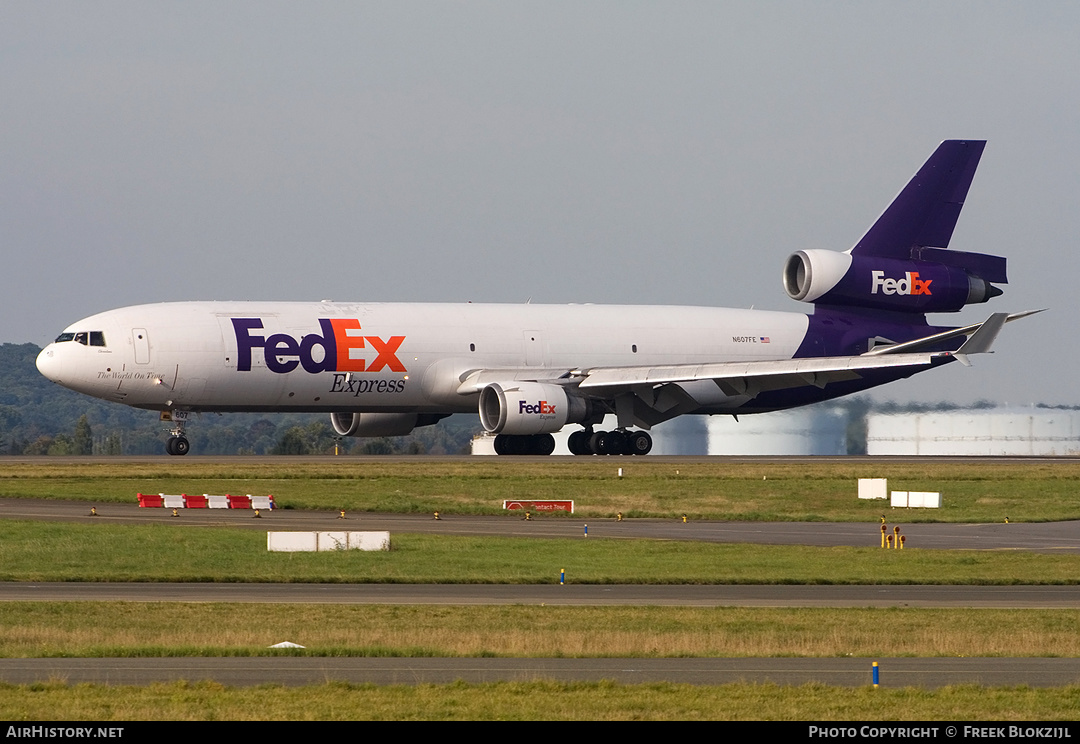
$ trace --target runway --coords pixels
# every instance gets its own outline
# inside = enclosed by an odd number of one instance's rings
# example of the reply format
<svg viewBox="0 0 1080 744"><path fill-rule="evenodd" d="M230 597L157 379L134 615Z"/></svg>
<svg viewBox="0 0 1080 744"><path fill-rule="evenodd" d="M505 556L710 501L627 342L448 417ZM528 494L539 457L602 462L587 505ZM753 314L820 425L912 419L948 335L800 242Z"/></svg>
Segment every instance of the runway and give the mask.
<svg viewBox="0 0 1080 744"><path fill-rule="evenodd" d="M290 686L322 684L333 681L386 685L447 684L460 680L471 683L552 679L569 682L610 680L626 684L665 682L705 685L745 682L790 685L817 683L850 688L872 684L872 662L878 660L882 687L935 687L961 685L1054 687L1080 683L1080 659L960 658L593 658L571 659L470 658L300 657L277 656L236 658L110 658L0 659L0 681L11 684L57 681L73 684L147 685L156 682L213 680L227 686L250 686L269 683Z"/></svg>
<svg viewBox="0 0 1080 744"><path fill-rule="evenodd" d="M298 604L502 605L595 606L798 607L858 608L869 607L1038 609L1080 609L1080 585L1041 586L866 585L640 585L584 584L580 585L452 584L249 584L227 583L48 583L0 582L0 602L25 601L68 601L207 602Z"/></svg>
<svg viewBox="0 0 1080 744"><path fill-rule="evenodd" d="M313 531L322 530L387 530L391 532L512 537L581 538L587 524L589 538L679 540L721 543L745 543L787 545L879 547L881 541L879 523L690 521L654 519L584 519L572 516L538 516L526 522L517 512L499 516L472 516L445 514L437 521L431 515L351 513L343 521L337 512L290 510L263 511L257 520L250 510L181 509L175 519L168 508L141 508L134 504L96 504L97 516L91 517L89 502L0 498L0 518L30 520L124 524L166 524L178 527L193 526L226 526L240 529ZM1080 521L1067 522L990 524L924 523L902 523L907 548L970 550L1019 550L1080 554Z"/></svg>
<svg viewBox="0 0 1080 744"><path fill-rule="evenodd" d="M1080 462L1080 455L1037 456L1033 455L1014 456L922 455L670 455L650 454L643 461L647 463L676 464L735 464L742 463L809 464L832 463L858 464L939 463L996 464L1051 464ZM174 466L182 463L213 464L303 464L340 462L361 464L374 463L481 463L487 461L498 463L537 463L546 459L533 456L513 456L479 457L472 455L287 455L211 455L189 454L177 461L163 454L110 456L107 461L118 464L159 464L167 462ZM90 456L48 456L48 462L55 464L101 463L101 456ZM41 464L41 456L12 455L4 458L4 462L15 464ZM623 462L642 462L637 458L589 458L583 460L607 462L617 465ZM545 460L554 463L582 461L577 457L556 455Z"/></svg>

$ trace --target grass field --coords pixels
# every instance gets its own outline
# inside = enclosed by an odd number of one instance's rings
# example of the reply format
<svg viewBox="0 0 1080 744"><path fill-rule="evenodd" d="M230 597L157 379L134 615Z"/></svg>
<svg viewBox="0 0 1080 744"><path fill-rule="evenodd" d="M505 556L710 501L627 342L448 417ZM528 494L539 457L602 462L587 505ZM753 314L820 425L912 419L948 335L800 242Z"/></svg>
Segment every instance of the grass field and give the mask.
<svg viewBox="0 0 1080 744"><path fill-rule="evenodd" d="M0 603L0 656L85 656L262 655L286 633L311 655L490 656L1080 656L1080 615L1074 610L752 609L532 607L259 606L259 623L251 623L251 604ZM0 496L131 502L136 492L274 494L280 507L357 511L500 513L503 498L575 498L578 517L690 515L695 518L862 521L873 531L883 504L855 499L856 477L888 477L893 490L941 490L946 506L922 518L958 522L1080 519L1080 462L1018 465L997 463L787 464L715 462L679 464L617 458L562 461L368 461L361 458L226 464L193 460L129 464L98 458L71 464L0 462ZM395 534L391 553L268 554L261 531L155 525L2 522L0 580L442 582L554 583L564 567L571 581L657 583L1074 583L1080 576L1080 557L1026 553L723 545L671 541L510 539ZM480 719L1071 720L1080 705L1080 686L1052 689L957 687L934 691L741 684L721 686L582 684L551 682L398 686L333 685L231 689L212 683L153 685L139 689L57 683L0 687L0 716L12 720ZM198 628L222 628L209 643Z"/></svg>
<svg viewBox="0 0 1080 744"><path fill-rule="evenodd" d="M557 583L564 568L570 583L724 584L1059 584L1080 582L1080 555L1008 551L882 550L878 548L785 546L646 540L506 538L394 533L390 552L268 553L264 532L233 528L186 528L173 524L129 525L5 521L0 546L0 581L163 581L391 583ZM868 536L878 537L878 525L867 524Z"/></svg>
<svg viewBox="0 0 1080 744"><path fill-rule="evenodd" d="M0 684L0 718L8 720L55 720L62 709L68 720L97 721L154 720L632 720L928 721L1073 721L1080 706L1080 686L1047 689L958 686L938 690L904 689L841 688L822 685L787 686L744 684L705 686L666 684L570 683L541 681L516 683L375 686L334 683L302 688L267 685L251 688L228 688L210 682L158 684L143 687L49 684L18 686Z"/></svg>
<svg viewBox="0 0 1080 744"><path fill-rule="evenodd" d="M752 520L873 521L885 505L856 499L856 480L861 477L887 477L892 490L940 491L944 507L915 514L914 519L959 522L1038 521L1080 519L1080 461L1037 462L1029 464L922 461L875 464L864 461L777 463L728 461L675 463L638 458L555 458L507 462L496 458L397 460L328 457L323 459L268 460L266 464L239 462L235 464L174 458L157 462L124 463L105 458L89 458L77 463L0 463L0 497L79 499L98 502L133 502L136 492L270 494L285 508L413 513L445 512L498 514L504 499L572 498L581 517L613 516L617 511L629 516L675 517L685 512L695 518Z"/></svg>
<svg viewBox="0 0 1080 744"><path fill-rule="evenodd" d="M1000 656L1019 657L1078 657L1080 650L1077 615L1074 610L750 608L641 607L340 605L115 602L0 602L0 658L65 657L270 656L393 657L953 657ZM304 645L304 650L267 648L284 640Z"/></svg>

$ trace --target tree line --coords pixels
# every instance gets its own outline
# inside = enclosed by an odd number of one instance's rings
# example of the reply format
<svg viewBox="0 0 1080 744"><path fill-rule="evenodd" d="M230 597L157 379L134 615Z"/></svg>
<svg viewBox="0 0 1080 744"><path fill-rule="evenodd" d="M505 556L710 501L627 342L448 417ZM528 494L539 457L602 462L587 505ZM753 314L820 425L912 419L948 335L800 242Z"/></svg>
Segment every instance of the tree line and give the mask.
<svg viewBox="0 0 1080 744"><path fill-rule="evenodd" d="M91 398L54 384L39 373L34 362L41 349L33 343L0 345L0 455L162 455L169 425L159 421L158 414ZM420 428L406 436L369 439L338 437L329 422L329 414L205 414L195 417L185 432L195 453L224 455L309 454L403 454L459 454L469 452L472 436L482 430L478 416L454 416L434 426Z"/></svg>

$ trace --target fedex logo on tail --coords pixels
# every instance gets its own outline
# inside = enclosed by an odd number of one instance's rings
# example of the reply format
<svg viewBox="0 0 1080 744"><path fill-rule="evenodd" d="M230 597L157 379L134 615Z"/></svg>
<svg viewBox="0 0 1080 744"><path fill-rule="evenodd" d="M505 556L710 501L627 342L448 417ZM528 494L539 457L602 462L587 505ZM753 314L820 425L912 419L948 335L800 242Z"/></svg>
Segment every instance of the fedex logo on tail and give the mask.
<svg viewBox="0 0 1080 744"><path fill-rule="evenodd" d="M377 372L386 369L395 372L407 372L396 354L406 337L402 336L381 337L360 335L361 326L358 319L319 319L322 334L307 334L300 341L284 332L267 336L255 335L251 332L264 327L260 318L232 318L238 351L237 371L251 371L253 349L261 348L267 369L276 373L288 373L300 366L309 374L326 371L347 372ZM353 349L370 349L377 355L371 362L352 357ZM316 346L321 349L321 353L315 353Z"/></svg>
<svg viewBox="0 0 1080 744"><path fill-rule="evenodd" d="M905 277L900 279L884 278L884 271L872 271L872 285L871 294L878 294L879 287L884 295L932 295L929 286L933 279L921 280L919 272L906 272Z"/></svg>

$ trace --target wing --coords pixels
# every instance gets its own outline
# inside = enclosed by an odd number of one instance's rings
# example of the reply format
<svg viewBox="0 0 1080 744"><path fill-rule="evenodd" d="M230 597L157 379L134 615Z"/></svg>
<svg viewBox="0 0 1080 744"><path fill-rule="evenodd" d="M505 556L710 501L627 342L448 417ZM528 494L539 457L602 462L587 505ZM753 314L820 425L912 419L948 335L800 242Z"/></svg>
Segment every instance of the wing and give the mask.
<svg viewBox="0 0 1080 744"><path fill-rule="evenodd" d="M904 343L881 346L859 356L804 358L761 361L645 366L596 367L583 369L494 369L476 370L464 377L457 391L462 394L476 393L491 383L524 382L545 382L576 388L577 395L608 403L610 410L618 415L620 426L651 426L679 415L702 408L702 392L731 400L735 414L738 407L765 392L810 387L824 390L828 384L858 380L876 372L908 370L912 373L958 359L967 366L969 354L989 352L1003 324L1042 311L1028 311L1014 314L996 313L980 323L928 336ZM944 341L967 336L966 340L957 351L928 350Z"/></svg>
<svg viewBox="0 0 1080 744"><path fill-rule="evenodd" d="M571 372L570 377L579 377L578 389L587 390L710 380L732 395L752 390L762 391L810 385L821 388L832 382L857 379L862 372L903 367L924 367L932 365L935 360L953 357L967 363L966 358L969 354L990 352L993 343L1004 324L1043 311L1036 310L1013 314L995 313L983 322L899 344L880 347L861 355L844 357L801 358L785 360L644 367L601 367ZM924 352L918 350L966 335L968 340L955 352L942 351Z"/></svg>

